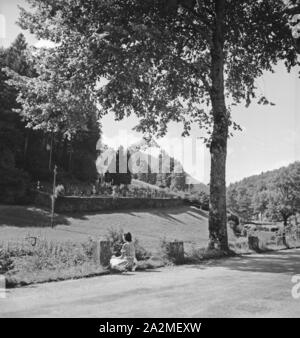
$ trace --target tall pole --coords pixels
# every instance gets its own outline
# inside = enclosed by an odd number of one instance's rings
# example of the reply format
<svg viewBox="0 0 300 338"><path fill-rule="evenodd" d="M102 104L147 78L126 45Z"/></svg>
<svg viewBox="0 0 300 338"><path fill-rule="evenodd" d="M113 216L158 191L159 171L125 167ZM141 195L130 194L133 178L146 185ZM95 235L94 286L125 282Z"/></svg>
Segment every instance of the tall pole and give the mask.
<svg viewBox="0 0 300 338"><path fill-rule="evenodd" d="M50 151L49 158L49 172L51 169L52 165L53 149L53 144L54 134L52 130L51 137Z"/></svg>
<svg viewBox="0 0 300 338"><path fill-rule="evenodd" d="M56 191L55 193L56 187L56 182L57 170L57 166L55 165L53 173L53 190L52 197L51 214L51 226L53 229L54 225L54 213L55 205Z"/></svg>

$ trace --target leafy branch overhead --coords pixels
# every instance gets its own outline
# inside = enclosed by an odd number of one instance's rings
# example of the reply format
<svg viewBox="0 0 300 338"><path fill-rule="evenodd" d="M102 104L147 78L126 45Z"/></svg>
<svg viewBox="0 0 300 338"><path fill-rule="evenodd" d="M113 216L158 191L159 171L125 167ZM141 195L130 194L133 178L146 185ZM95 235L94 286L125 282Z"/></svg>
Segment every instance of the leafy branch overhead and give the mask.
<svg viewBox="0 0 300 338"><path fill-rule="evenodd" d="M118 120L134 112L140 119L138 130L155 132L164 135L169 121L181 122L184 126L184 133L188 134L192 122L197 122L201 127L213 124L211 113L211 96L212 92L211 67L212 34L215 14L213 1L173 0L150 0L144 1L106 0L94 1L72 0L41 1L29 0L34 11L21 11L20 25L34 32L39 38L48 39L58 44L51 58L47 58L43 65L51 68L54 73L46 78L38 78L36 81L52 81L58 87L63 82L76 87L79 83L96 96L101 105L101 114L114 111ZM248 105L257 95L255 80L266 70L272 71L274 64L283 59L288 69L296 64L296 55L290 30L287 24L289 16L285 11L285 4L280 0L267 0L265 1L226 1L224 58L225 68L225 94L228 105L243 102ZM262 95L258 99L258 103L269 103ZM109 82L105 85L98 85L104 77ZM37 87L47 86L42 82ZM46 107L39 107L45 112Z"/></svg>
<svg viewBox="0 0 300 338"><path fill-rule="evenodd" d="M58 72L62 62L66 61L61 59L55 49L37 49L32 47L31 49L27 49L26 57L30 60L35 74L32 76L28 76L18 73L7 67L4 69L8 77L7 83L18 90L17 101L20 106L16 111L20 114L29 128L46 132L60 132L70 137L80 130L88 130L87 123L97 115L98 110L96 106L96 101L91 92L82 84L81 79L72 74L72 78L67 72Z"/></svg>
<svg viewBox="0 0 300 338"><path fill-rule="evenodd" d="M289 16L289 24L292 31L293 38L295 39L295 42L298 53L300 53L300 1L298 0L284 0L284 1L286 5L286 12Z"/></svg>

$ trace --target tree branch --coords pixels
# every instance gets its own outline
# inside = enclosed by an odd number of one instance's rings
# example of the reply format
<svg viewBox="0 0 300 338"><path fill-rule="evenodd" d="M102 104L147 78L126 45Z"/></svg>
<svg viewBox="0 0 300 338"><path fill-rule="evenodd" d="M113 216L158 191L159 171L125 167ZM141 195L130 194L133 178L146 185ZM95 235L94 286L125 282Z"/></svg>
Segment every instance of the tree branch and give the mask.
<svg viewBox="0 0 300 338"><path fill-rule="evenodd" d="M300 4L296 6L291 8L287 8L283 11L287 14L291 15L295 15L300 14Z"/></svg>
<svg viewBox="0 0 300 338"><path fill-rule="evenodd" d="M183 3L180 3L181 7L194 16L205 28L204 28L200 30L199 29L198 27L194 25L198 32L201 32L202 37L206 39L209 43L211 43L212 35L211 22L203 15L198 12L193 8L188 6Z"/></svg>
<svg viewBox="0 0 300 338"><path fill-rule="evenodd" d="M210 95L211 93L212 88L207 79L206 76L201 73L203 70L200 66L199 68L199 63L192 63L194 64L190 64L193 69L197 72L197 74L202 82L205 88L208 92Z"/></svg>

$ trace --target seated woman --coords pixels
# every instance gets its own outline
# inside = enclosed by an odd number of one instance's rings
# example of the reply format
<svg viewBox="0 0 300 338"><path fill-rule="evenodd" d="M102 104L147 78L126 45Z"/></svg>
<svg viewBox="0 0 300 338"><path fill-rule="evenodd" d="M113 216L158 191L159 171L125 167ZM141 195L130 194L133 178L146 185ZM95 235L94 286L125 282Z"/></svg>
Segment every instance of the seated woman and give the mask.
<svg viewBox="0 0 300 338"><path fill-rule="evenodd" d="M110 266L112 270L116 270L120 272L131 271L135 271L136 265L137 265L137 261L135 255L135 249L134 245L132 241L132 237L130 232L123 234L123 239L125 243L123 245L121 251L121 256L117 257L113 255L110 261Z"/></svg>

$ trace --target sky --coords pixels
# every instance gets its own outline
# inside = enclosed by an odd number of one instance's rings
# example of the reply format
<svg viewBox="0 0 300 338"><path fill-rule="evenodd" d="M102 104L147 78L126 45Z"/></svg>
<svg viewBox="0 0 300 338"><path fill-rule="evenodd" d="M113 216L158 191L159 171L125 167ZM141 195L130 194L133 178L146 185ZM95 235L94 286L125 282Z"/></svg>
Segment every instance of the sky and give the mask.
<svg viewBox="0 0 300 338"><path fill-rule="evenodd" d="M233 120L241 126L243 131L234 133L234 137L230 138L228 144L227 179L227 183L235 182L245 177L285 166L300 159L300 80L298 75L299 69L294 69L289 75L283 65L279 64L275 69L275 73L266 73L257 82L259 89L268 99L276 104L275 106L264 106L253 104L248 108L243 105L236 106L232 112ZM138 122L136 117L132 116L119 122L115 122L113 115L107 115L102 119L103 142L112 145L118 142L123 144L126 137L128 145L141 139L144 136L131 130ZM27 7L25 0L0 0L0 46L8 47L22 29L16 23L18 16L18 5ZM198 153L201 163L200 167L197 161L184 161L185 170L204 183L209 183L209 154L203 145L202 149L193 148L193 154ZM179 139L183 128L179 124L171 123L166 137L158 140L158 143L167 148L172 145L181 143L187 145L189 141ZM195 125L191 133L192 144L201 137L204 133ZM29 44L42 45L45 42L39 42L27 32L23 32ZM181 159L180 155L173 154L176 158ZM192 150L190 146L188 155L191 155Z"/></svg>

